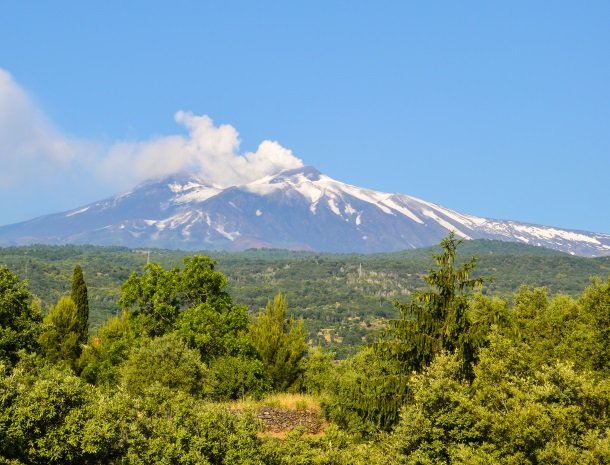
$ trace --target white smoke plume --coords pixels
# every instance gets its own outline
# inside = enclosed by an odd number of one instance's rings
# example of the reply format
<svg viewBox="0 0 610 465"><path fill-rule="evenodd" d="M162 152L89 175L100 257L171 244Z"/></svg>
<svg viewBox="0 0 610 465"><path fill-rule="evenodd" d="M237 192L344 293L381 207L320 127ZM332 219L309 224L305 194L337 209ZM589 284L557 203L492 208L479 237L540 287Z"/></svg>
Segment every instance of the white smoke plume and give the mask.
<svg viewBox="0 0 610 465"><path fill-rule="evenodd" d="M215 125L210 117L180 111L175 114L175 121L184 127L187 133L157 137L142 141L126 141L112 143L104 146L96 141L86 141L67 136L58 130L35 103L25 90L17 84L9 72L0 68L0 189L14 189L18 184L44 182L51 185L59 183L62 176L71 177L78 171L78 178L89 177L89 184L99 184L116 189L126 189L144 180L184 171L196 174L209 183L221 187L242 184L284 170L302 166L302 162L288 149L273 141L263 140L255 152L240 153L240 139L237 130L229 124Z"/></svg>
<svg viewBox="0 0 610 465"><path fill-rule="evenodd" d="M292 152L274 141L264 140L254 152L239 153L240 141L239 134L233 126L226 124L216 126L208 115L198 116L188 112L180 111L175 114L175 121L184 126L188 132L187 136L176 135L160 137L142 142L126 142L113 145L101 163L100 171L103 176L116 181L116 173L123 173L125 177L138 181L184 171L195 173L209 183L219 187L225 187L246 183L283 170L303 166L302 161L295 157Z"/></svg>

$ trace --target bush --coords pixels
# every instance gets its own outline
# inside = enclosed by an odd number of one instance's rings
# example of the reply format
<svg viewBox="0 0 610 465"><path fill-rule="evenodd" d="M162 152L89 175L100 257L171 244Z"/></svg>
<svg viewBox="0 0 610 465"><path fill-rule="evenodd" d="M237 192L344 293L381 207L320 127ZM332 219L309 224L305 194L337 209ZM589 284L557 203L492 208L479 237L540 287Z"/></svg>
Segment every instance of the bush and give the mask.
<svg viewBox="0 0 610 465"><path fill-rule="evenodd" d="M170 334L153 339L145 340L142 346L133 349L128 358L120 370L122 383L129 392L136 394L143 392L145 388L153 384L158 384L165 387L182 391L201 397L211 394L212 386L209 372L205 366L200 360L198 352L188 348L178 336Z"/></svg>
<svg viewBox="0 0 610 465"><path fill-rule="evenodd" d="M271 387L268 377L266 375L263 364L260 360L229 356L219 357L210 362L210 370L213 381L213 390L212 397L216 400L233 400L246 397L261 398L263 394L269 391Z"/></svg>
<svg viewBox="0 0 610 465"><path fill-rule="evenodd" d="M330 384L329 395L322 400L322 410L328 418L347 430L357 434L369 435L381 430L388 429L394 422L404 401L405 385L399 393L394 389L397 383L401 383L407 379L403 376L399 376L397 362L380 358L372 348L364 348L352 358L343 362L334 372L335 382Z"/></svg>
<svg viewBox="0 0 610 465"><path fill-rule="evenodd" d="M295 384L296 390L310 394L320 396L327 392L332 384L336 383L335 367L333 365L334 354L331 352L324 352L322 348L317 347L310 350L308 356L302 359L300 363L300 367L301 375Z"/></svg>

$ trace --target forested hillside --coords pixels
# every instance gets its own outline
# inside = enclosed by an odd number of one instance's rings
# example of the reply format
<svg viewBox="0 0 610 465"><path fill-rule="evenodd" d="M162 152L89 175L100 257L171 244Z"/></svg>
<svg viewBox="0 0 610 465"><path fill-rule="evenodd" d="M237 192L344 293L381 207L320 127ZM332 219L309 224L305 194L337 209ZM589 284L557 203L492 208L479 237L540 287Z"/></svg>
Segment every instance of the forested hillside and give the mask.
<svg viewBox="0 0 610 465"><path fill-rule="evenodd" d="M421 276L423 285L397 300L395 316L366 344L361 344L354 355L338 362L335 354L310 344L301 320L291 317L291 299L277 292L260 311L250 312L228 292L228 278L204 255L184 256L179 268L152 262L130 273L114 290L118 312L91 329L86 266L75 265L62 285L67 289L45 312L24 281L6 267L0 265L0 464L112 464L313 465L460 464L467 465L610 464L610 278L597 277L577 295L551 294L544 288L522 285L507 299L484 293L488 281L477 268L477 260L461 254L467 246L449 235L432 254L428 272ZM67 247L59 260L35 258L57 270L57 284L62 279L64 266L76 256L104 254L109 250ZM285 253L268 252L249 258L285 267ZM524 253L530 265L552 259L558 267L564 256ZM295 255L290 266L302 260L319 264L337 257ZM123 249L109 251L127 259L143 260L138 254ZM32 248L27 253L34 255L58 251ZM34 278L33 258L26 273Z"/></svg>
<svg viewBox="0 0 610 465"><path fill-rule="evenodd" d="M435 250L429 248L389 254L356 255L346 254L325 254L271 250L260 250L235 253L203 253L218 261L217 269L227 275L229 292L237 303L247 306L251 312L258 312L279 290L287 296L292 316L303 318L311 343L333 348L340 357L349 354L379 328L385 319L396 316L393 300L408 298L409 294L424 285L422 278L433 264L431 253ZM117 314L120 284L150 260L167 267L180 266L182 258L190 254L186 252L153 249L149 251L110 247L76 246L33 246L14 248L0 248L0 261L21 278L26 278L33 293L42 299L44 309L68 292L71 274L75 264L81 264L89 286L91 328L97 328L108 316ZM572 256L542 248L495 241L467 241L462 245L461 256L478 256L477 275L491 278L484 289L485 293L509 298L522 283L526 282L535 287L546 287L550 293L578 294L588 285L590 276L604 276L610 273L610 257L592 259Z"/></svg>

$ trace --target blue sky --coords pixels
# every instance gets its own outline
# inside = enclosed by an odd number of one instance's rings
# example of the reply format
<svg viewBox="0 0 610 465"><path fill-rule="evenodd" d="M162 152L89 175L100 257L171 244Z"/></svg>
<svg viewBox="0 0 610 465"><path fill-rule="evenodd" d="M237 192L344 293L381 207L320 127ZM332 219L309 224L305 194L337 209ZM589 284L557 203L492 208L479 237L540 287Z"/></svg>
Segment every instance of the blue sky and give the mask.
<svg viewBox="0 0 610 465"><path fill-rule="evenodd" d="M0 225L83 205L123 190L147 176L181 165L175 158L206 136L228 157L295 157L341 181L379 190L409 194L473 215L610 233L610 2L321 2L150 1L58 2L4 2L0 9L0 199ZM197 166L204 171L210 154Z"/></svg>

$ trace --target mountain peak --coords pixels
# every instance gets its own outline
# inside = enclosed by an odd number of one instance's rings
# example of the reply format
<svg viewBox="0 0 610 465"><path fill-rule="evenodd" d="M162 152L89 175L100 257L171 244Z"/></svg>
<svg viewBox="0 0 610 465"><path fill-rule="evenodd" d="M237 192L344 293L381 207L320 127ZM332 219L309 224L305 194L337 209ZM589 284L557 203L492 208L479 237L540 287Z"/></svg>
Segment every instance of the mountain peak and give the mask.
<svg viewBox="0 0 610 465"><path fill-rule="evenodd" d="M291 169L285 170L274 176L273 179L279 179L291 177L297 175L301 175L310 180L315 181L319 180L322 173L314 167L306 165L302 167Z"/></svg>
<svg viewBox="0 0 610 465"><path fill-rule="evenodd" d="M148 179L136 186L133 190L135 190L153 185L161 185L182 184L195 183L203 185L211 185L205 182L203 178L198 174L186 171L180 171L175 173Z"/></svg>
<svg viewBox="0 0 610 465"><path fill-rule="evenodd" d="M426 201L405 195L379 192L335 181L309 165L276 173L246 184L224 188L208 184L197 174L182 172L144 182L129 192L76 209L0 228L0 245L17 245L33 243L64 244L68 243L192 249L214 249L237 250L258 247L313 250L332 252L384 252L435 245L451 230L464 239L492 239L527 243L579 255L597 256L610 254L610 235L565 230L510 221L495 220L463 214Z"/></svg>

